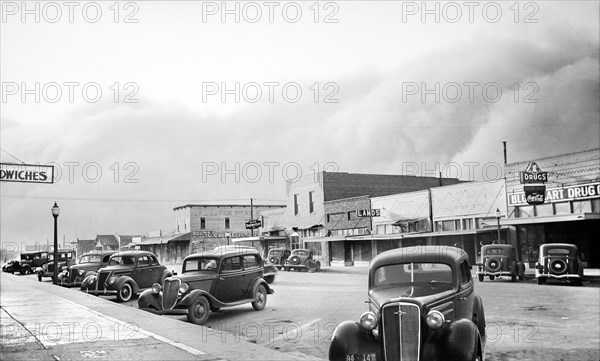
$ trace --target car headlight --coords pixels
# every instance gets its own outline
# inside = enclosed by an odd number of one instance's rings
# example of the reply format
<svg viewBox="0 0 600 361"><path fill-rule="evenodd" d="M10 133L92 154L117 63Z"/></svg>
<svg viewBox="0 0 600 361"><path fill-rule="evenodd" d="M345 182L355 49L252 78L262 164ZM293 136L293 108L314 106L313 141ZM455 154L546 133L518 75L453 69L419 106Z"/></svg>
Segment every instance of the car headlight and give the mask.
<svg viewBox="0 0 600 361"><path fill-rule="evenodd" d="M154 294L158 294L161 290L162 288L160 284L158 283L154 283L152 286L152 291Z"/></svg>
<svg viewBox="0 0 600 361"><path fill-rule="evenodd" d="M96 276L91 276L87 279L89 284L93 284L96 280Z"/></svg>
<svg viewBox="0 0 600 361"><path fill-rule="evenodd" d="M374 313L370 312L366 312L361 315L359 324L365 329L370 331L376 328L378 323L377 318Z"/></svg>
<svg viewBox="0 0 600 361"><path fill-rule="evenodd" d="M179 288L179 292L182 294L186 293L187 292L189 288L188 284L184 283L182 283Z"/></svg>
<svg viewBox="0 0 600 361"><path fill-rule="evenodd" d="M108 281L108 285L111 285L115 283L113 282L115 282L117 278L115 277L110 277Z"/></svg>
<svg viewBox="0 0 600 361"><path fill-rule="evenodd" d="M85 270L79 270L78 273L79 276L83 276L85 272L83 271Z"/></svg>
<svg viewBox="0 0 600 361"><path fill-rule="evenodd" d="M428 326L432 329L438 329L442 327L445 321L444 315L439 311L435 310L431 310L428 314L426 318L426 322Z"/></svg>

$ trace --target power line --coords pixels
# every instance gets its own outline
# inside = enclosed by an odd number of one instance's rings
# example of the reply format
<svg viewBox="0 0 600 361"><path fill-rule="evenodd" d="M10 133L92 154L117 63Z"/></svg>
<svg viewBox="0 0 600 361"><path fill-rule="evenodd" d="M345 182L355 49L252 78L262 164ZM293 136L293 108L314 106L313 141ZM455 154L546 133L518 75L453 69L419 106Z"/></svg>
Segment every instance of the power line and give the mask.
<svg viewBox="0 0 600 361"><path fill-rule="evenodd" d="M25 162L21 160L4 149L0 147L0 151L1 150L7 154L21 163L25 163Z"/></svg>

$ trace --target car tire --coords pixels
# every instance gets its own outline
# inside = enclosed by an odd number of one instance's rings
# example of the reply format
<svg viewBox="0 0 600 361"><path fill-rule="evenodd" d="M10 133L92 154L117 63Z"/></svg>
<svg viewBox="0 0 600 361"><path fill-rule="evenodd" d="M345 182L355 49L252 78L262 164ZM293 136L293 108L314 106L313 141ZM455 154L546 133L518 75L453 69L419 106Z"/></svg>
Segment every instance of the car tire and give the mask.
<svg viewBox="0 0 600 361"><path fill-rule="evenodd" d="M117 298L119 302L127 302L131 300L133 296L133 288L129 282L127 282L123 284L123 286L118 290L117 294Z"/></svg>
<svg viewBox="0 0 600 361"><path fill-rule="evenodd" d="M538 277L537 279L537 283L538 285L542 285L546 283L546 279L541 277Z"/></svg>
<svg viewBox="0 0 600 361"><path fill-rule="evenodd" d="M482 274L479 274L478 277L479 281L482 282L484 281L484 277L486 277Z"/></svg>
<svg viewBox="0 0 600 361"><path fill-rule="evenodd" d="M501 261L497 259L493 258L488 258L485 263L486 270L487 270L490 272L497 272L501 269L502 265Z"/></svg>
<svg viewBox="0 0 600 361"><path fill-rule="evenodd" d="M22 275L25 275L26 274L26 270L22 268L21 268L19 272L21 276Z"/></svg>
<svg viewBox="0 0 600 361"><path fill-rule="evenodd" d="M188 306L187 320L191 323L201 325L205 323L208 319L210 314L210 310L211 308L209 302L206 297L200 296Z"/></svg>
<svg viewBox="0 0 600 361"><path fill-rule="evenodd" d="M38 281L41 282L42 280L42 276L39 272L38 274Z"/></svg>
<svg viewBox="0 0 600 361"><path fill-rule="evenodd" d="M269 284L273 283L275 278L275 276L273 275L269 276L264 277L265 281Z"/></svg>
<svg viewBox="0 0 600 361"><path fill-rule="evenodd" d="M286 266L284 266L283 269L287 272L291 271L290 270L290 268Z"/></svg>
<svg viewBox="0 0 600 361"><path fill-rule="evenodd" d="M267 301L267 293L266 289L264 285L260 284L257 288L255 292L255 298L253 302L252 301L252 306L255 310L259 311L264 309L266 305Z"/></svg>
<svg viewBox="0 0 600 361"><path fill-rule="evenodd" d="M517 278L517 276L515 275L511 275L511 280L512 282L516 282Z"/></svg>
<svg viewBox="0 0 600 361"><path fill-rule="evenodd" d="M321 270L321 265L320 261L316 261L315 264L315 271L318 272Z"/></svg>
<svg viewBox="0 0 600 361"><path fill-rule="evenodd" d="M524 276L522 275L518 277L519 281L523 281L524 280Z"/></svg>
<svg viewBox="0 0 600 361"><path fill-rule="evenodd" d="M491 275L489 277L490 281L493 281L495 278L495 276Z"/></svg>

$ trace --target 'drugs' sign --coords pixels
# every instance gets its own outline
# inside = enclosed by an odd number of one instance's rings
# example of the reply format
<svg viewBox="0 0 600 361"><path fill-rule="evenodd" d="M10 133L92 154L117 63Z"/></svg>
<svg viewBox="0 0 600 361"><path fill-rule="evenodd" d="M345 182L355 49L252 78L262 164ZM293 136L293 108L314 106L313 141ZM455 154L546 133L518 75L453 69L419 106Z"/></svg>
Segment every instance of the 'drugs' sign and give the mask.
<svg viewBox="0 0 600 361"><path fill-rule="evenodd" d="M47 183L52 184L54 179L54 166L48 165L15 164L11 163L0 163L0 181L5 182L39 183Z"/></svg>
<svg viewBox="0 0 600 361"><path fill-rule="evenodd" d="M524 186L525 199L528 204L535 205L543 204L545 202L546 188L544 184L548 179L548 174L540 169L537 163L533 162L530 162L521 174L521 182Z"/></svg>

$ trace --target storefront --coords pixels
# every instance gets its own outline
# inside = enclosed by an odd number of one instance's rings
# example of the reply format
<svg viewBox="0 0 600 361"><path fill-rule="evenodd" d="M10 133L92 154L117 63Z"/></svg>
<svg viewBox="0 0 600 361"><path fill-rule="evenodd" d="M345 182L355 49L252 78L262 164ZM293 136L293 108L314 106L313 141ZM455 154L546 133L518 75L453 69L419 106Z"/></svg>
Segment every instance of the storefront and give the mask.
<svg viewBox="0 0 600 361"><path fill-rule="evenodd" d="M508 164L504 167L507 185L507 199L508 219L502 219L501 223L515 228L518 251L525 262L530 266L534 265L538 257L539 246L545 243L568 243L578 245L579 256L588 268L600 268L600 249L597 237L600 231L600 148L591 150ZM527 195L524 188L528 183L524 182L523 173L527 173L533 162L535 164L534 171L542 181L540 185L546 189L536 196L537 204L530 204L532 198Z"/></svg>

